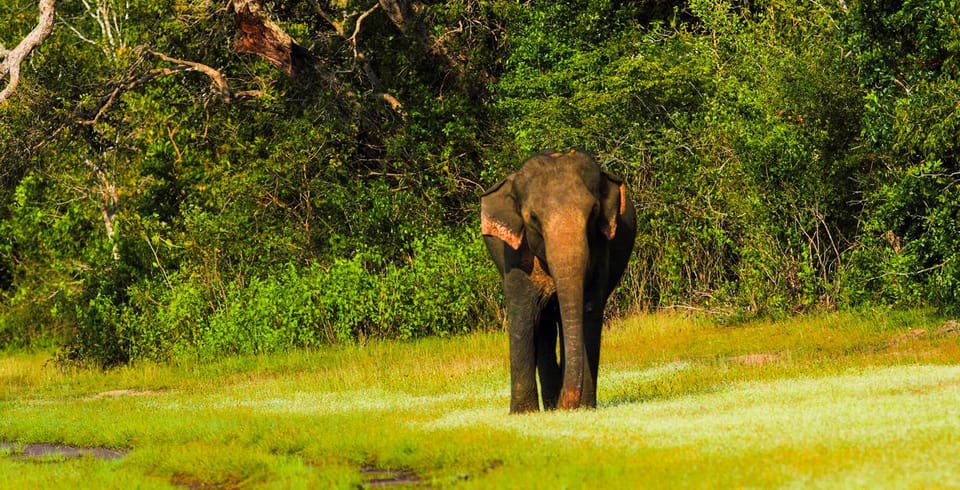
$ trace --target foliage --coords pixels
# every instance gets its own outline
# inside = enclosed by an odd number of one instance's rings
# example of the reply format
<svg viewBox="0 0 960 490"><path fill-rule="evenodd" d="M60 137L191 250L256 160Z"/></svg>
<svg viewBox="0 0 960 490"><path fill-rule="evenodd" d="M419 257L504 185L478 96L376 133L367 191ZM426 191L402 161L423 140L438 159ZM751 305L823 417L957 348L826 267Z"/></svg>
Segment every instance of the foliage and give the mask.
<svg viewBox="0 0 960 490"><path fill-rule="evenodd" d="M110 365L136 359L171 360L194 356L208 361L225 354L254 354L275 352L293 348L314 348L331 342L350 343L375 338L409 339L428 335L441 336L467 332L478 324L495 324L499 292L496 274L485 262L485 250L479 237L465 238L440 235L414 241L411 257L405 262L390 262L371 252L338 259L326 266L314 263L306 267L286 263L270 274L210 285L199 279L172 277L159 283L139 282L128 289L129 299L120 302L99 294L78 310L78 338L72 349L62 353L65 358Z"/></svg>
<svg viewBox="0 0 960 490"><path fill-rule="evenodd" d="M613 303L619 312L664 307L700 309L735 318L842 307L930 305L954 312L960 301L957 110L960 6L953 0L814 2L795 0L688 0L518 2L463 0L409 4L408 23L400 25L372 1L263 2L264 10L309 53L311 63L302 75L287 77L263 60L230 49L237 34L229 10L203 1L61 3L55 32L24 66L21 89L0 111L0 347L17 348L63 347L61 356L107 365L141 359L259 352L380 337L414 338L497 326L497 279L476 238L477 194L519 164L527 154L546 148L584 147L627 182L641 218L636 253ZM10 45L32 28L34 1L16 0L0 5L1 42ZM255 95L226 102L198 70L179 70L172 58L202 63L223 73L232 90Z"/></svg>
<svg viewBox="0 0 960 490"><path fill-rule="evenodd" d="M960 4L953 1L913 1L895 5L872 1L860 2L849 20L850 38L862 65L861 83L866 89L863 113L863 141L869 151L865 164L876 168L864 197L865 208L860 246L851 253L850 294L854 302L890 303L911 305L931 303L955 313L960 305L960 272L957 222L960 217L957 198L959 161L957 136L960 132L955 94L960 87L960 36L957 27L960 16Z"/></svg>
<svg viewBox="0 0 960 490"><path fill-rule="evenodd" d="M455 239L440 235L427 240L416 240L409 262L397 263L385 262L382 257L369 253L335 261L325 268L315 264L306 269L288 268L285 274L254 280L245 285L229 284L222 305L205 321L197 321L196 312L186 309L186 320L198 322L191 342L196 350L213 355L222 352L248 353L267 352L293 346L310 347L333 341L345 342L385 337L407 339L428 335L443 335L466 332L476 322L494 322L489 316L497 304L496 278L484 262L482 243L479 239ZM184 324L183 319L160 318L156 326Z"/></svg>

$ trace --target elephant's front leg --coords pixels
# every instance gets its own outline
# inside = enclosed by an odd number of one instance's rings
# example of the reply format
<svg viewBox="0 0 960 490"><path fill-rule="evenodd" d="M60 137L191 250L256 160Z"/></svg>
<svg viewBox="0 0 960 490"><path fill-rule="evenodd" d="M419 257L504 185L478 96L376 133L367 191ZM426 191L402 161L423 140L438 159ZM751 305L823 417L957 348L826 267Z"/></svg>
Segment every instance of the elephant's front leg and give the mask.
<svg viewBox="0 0 960 490"><path fill-rule="evenodd" d="M537 291L520 269L515 269L504 276L504 290L507 301L508 330L510 335L511 413L539 411L539 404L536 379L536 350L534 333L538 310Z"/></svg>
<svg viewBox="0 0 960 490"><path fill-rule="evenodd" d="M585 379L584 384L583 404L587 407L596 407L601 341L603 326L603 316L608 297L612 289L607 285L608 277L604 272L591 275L587 284L588 293L585 297L584 310L584 342L587 359L588 375Z"/></svg>
<svg viewBox="0 0 960 490"><path fill-rule="evenodd" d="M587 360L587 372L584 381L584 387L582 399L582 406L589 408L595 408L597 401L597 390L603 313L601 305L598 310L590 310L593 306L588 304L585 308L584 321L584 341Z"/></svg>
<svg viewBox="0 0 960 490"><path fill-rule="evenodd" d="M511 403L510 412L515 413L539 410L537 387L535 376L535 351L532 325L518 326L511 320L510 333L511 396Z"/></svg>
<svg viewBox="0 0 960 490"><path fill-rule="evenodd" d="M540 312L538 324L535 334L537 367L544 410L550 410L556 409L561 388L562 379L561 360L558 360L557 352L560 317L559 308L556 295L545 301L546 305Z"/></svg>

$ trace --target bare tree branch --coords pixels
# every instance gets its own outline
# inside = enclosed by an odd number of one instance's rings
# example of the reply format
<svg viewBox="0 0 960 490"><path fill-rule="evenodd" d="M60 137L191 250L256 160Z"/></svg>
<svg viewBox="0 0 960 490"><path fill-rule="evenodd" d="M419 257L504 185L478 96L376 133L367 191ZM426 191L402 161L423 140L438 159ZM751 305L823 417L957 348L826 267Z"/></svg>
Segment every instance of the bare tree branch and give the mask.
<svg viewBox="0 0 960 490"><path fill-rule="evenodd" d="M421 18L425 7L423 3L416 0L378 0L379 4L387 14L393 24L406 36L416 39L425 51L437 57L455 70L458 74L462 75L463 68L459 62L451 56L446 46L446 41L451 35L462 31L463 27L461 23L458 29L449 30L442 36L438 38L431 34Z"/></svg>
<svg viewBox="0 0 960 490"><path fill-rule="evenodd" d="M322 18L323 18L332 26L339 36L347 42L352 49L355 61L374 90L374 97L384 100L395 112L405 119L409 116L404 109L402 103L393 95L382 90L382 83L359 44L358 39L363 21L374 12L384 8L381 2L375 3L368 9L360 14L354 24L352 34L348 35L345 26L349 18L357 14L350 14L340 21L336 20L322 8L319 2L313 0L309 1Z"/></svg>
<svg viewBox="0 0 960 490"><path fill-rule="evenodd" d="M243 99L264 96L265 92L258 90L238 91L234 92L230 88L228 82L221 72L205 64L174 58L155 51L148 51L154 56L175 66L167 68L155 68L139 74L135 73L141 63L132 64L126 79L119 83L107 94L103 96L92 118L79 121L81 125L95 125L122 93L160 77L187 71L197 71L209 77L214 85L215 91L222 102L229 104Z"/></svg>
<svg viewBox="0 0 960 490"><path fill-rule="evenodd" d="M352 45L355 57L363 59L363 56L358 48L357 37L359 34L362 22L372 13L380 7L380 4L375 4L370 8L359 16L355 24L353 33L347 40Z"/></svg>
<svg viewBox="0 0 960 490"><path fill-rule="evenodd" d="M39 17L37 25L13 50L0 52L0 78L6 77L9 73L9 80L7 85L0 93L0 103L6 101L18 87L20 79L20 66L30 52L38 46L51 34L55 19L57 0L39 0Z"/></svg>
<svg viewBox="0 0 960 490"><path fill-rule="evenodd" d="M377 95L388 103L392 109L400 115L404 119L408 118L408 114L403 107L400 101L392 95L388 93L381 93Z"/></svg>
<svg viewBox="0 0 960 490"><path fill-rule="evenodd" d="M159 77L186 70L188 68L183 66L173 69L168 68L164 69L156 69L150 70L138 76L133 73L138 64L134 63L131 67L130 73L126 79L115 86L109 93L102 97L93 118L79 121L81 125L95 125L99 120L113 104L121 94L138 86Z"/></svg>
<svg viewBox="0 0 960 490"><path fill-rule="evenodd" d="M313 55L299 44L268 16L262 9L260 0L231 0L230 4L233 10L236 24L242 36L234 41L233 48L237 53L248 53L257 55L277 67L288 76L297 76L309 68L324 81L329 88L339 94L343 94L352 98L354 94L340 81L334 72L324 69ZM314 5L339 33L343 32L342 22L339 25L320 8L318 3L314 1Z"/></svg>
<svg viewBox="0 0 960 490"><path fill-rule="evenodd" d="M412 19L414 11L418 5L412 5L410 0L377 0L397 28L401 30L404 34L408 33L415 21Z"/></svg>
<svg viewBox="0 0 960 490"><path fill-rule="evenodd" d="M346 19L338 21L323 8L317 0L309 0L311 4L320 16L328 22L340 36L346 38L344 24Z"/></svg>
<svg viewBox="0 0 960 490"><path fill-rule="evenodd" d="M230 103L240 98L255 97L264 95L264 91L245 91L235 92L231 91L228 82L221 72L207 65L201 63L188 61L170 57L162 53L151 51L151 54L163 60L177 65L185 70L197 71L209 77L214 84L216 92L224 103Z"/></svg>

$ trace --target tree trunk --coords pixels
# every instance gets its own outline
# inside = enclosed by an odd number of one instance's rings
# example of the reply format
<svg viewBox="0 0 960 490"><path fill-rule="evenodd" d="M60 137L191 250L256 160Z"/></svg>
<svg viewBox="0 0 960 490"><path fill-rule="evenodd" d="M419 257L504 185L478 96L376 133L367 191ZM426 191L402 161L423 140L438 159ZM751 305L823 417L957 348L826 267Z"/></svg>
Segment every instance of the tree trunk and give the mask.
<svg viewBox="0 0 960 490"><path fill-rule="evenodd" d="M116 230L114 224L114 218L119 206L119 192L115 184L111 182L101 165L88 160L87 163L91 166L99 181L100 208L107 236L111 243L112 247L112 257L114 261L120 261L119 249L116 238Z"/></svg>
<svg viewBox="0 0 960 490"><path fill-rule="evenodd" d="M235 20L238 28L243 35L234 41L233 47L236 52L256 54L278 68L289 76L296 76L307 66L310 56L308 51L300 46L293 38L286 33L264 13L258 0L233 0Z"/></svg>
<svg viewBox="0 0 960 490"><path fill-rule="evenodd" d="M51 33L54 26L57 0L39 0L39 18L37 26L12 50L7 51L0 45L0 79L9 74L9 81L7 85L0 93L0 103L6 101L18 87L20 79L20 66L28 54L45 40Z"/></svg>

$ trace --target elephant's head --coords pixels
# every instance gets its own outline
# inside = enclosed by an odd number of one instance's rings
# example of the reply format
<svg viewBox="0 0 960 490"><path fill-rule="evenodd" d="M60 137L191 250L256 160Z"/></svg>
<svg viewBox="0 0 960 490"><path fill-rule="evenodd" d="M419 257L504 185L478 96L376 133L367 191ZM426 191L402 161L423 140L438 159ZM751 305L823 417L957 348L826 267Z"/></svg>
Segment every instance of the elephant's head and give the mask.
<svg viewBox="0 0 960 490"><path fill-rule="evenodd" d="M543 247L545 230L554 225L565 230L579 226L579 232L598 231L610 240L615 236L618 216L623 214L627 203L624 185L621 181L602 171L590 155L584 152L572 151L568 153L546 153L530 159L523 167L486 192L481 199L482 234L499 238L516 251L525 237L532 250L539 251Z"/></svg>
<svg viewBox="0 0 960 490"><path fill-rule="evenodd" d="M623 182L604 172L589 154L573 151L567 153L545 153L529 159L522 168L488 191L481 198L482 234L499 239L510 249L535 256L553 281L560 306L565 358L559 405L563 408L574 408L580 405L585 378L585 354L583 336L584 314L597 306L591 302L597 295L592 291L585 291L588 274L596 274L588 269L604 259L605 243L617 236L618 216L623 214L627 205ZM587 383L596 382L588 372Z"/></svg>

